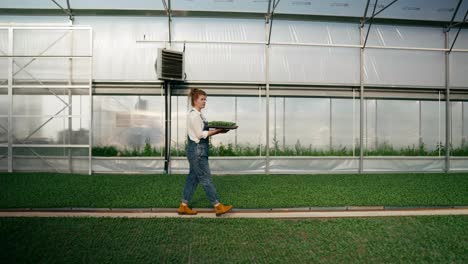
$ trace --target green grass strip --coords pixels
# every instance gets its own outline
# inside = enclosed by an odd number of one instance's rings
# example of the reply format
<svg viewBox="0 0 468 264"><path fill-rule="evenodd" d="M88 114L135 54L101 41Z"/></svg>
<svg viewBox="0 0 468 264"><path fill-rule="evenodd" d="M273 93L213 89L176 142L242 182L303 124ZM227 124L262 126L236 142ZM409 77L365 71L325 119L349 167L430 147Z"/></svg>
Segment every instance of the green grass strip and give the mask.
<svg viewBox="0 0 468 264"><path fill-rule="evenodd" d="M452 174L436 173L438 174L375 174L351 175L347 174L333 175L248 175L214 176L215 185L222 202L233 205L237 208L276 208L322 206L435 206L468 205L468 173ZM174 208L178 206L185 181L186 175L86 175L39 173L1 173L0 178L0 208L34 208L63 207L120 208ZM201 186L199 186L192 202L193 207L211 207Z"/></svg>
<svg viewBox="0 0 468 264"><path fill-rule="evenodd" d="M311 220L237 219L136 219L84 218L0 218L0 254L4 263L194 263L370 263L468 263L468 216L428 216L423 217L354 218Z"/></svg>

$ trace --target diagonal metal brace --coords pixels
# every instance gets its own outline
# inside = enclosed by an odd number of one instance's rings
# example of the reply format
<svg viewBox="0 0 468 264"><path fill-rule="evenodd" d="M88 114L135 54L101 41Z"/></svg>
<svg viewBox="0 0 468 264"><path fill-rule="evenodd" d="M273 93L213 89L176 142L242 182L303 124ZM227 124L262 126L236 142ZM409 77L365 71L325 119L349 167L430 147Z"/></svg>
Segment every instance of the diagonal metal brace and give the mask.
<svg viewBox="0 0 468 264"><path fill-rule="evenodd" d="M466 10L464 17L461 24L460 22L459 24L459 27L455 37L453 41L449 51L448 50L449 54L452 50L458 37L463 25L463 23L467 22L468 10L467 8L467 12Z"/></svg>
<svg viewBox="0 0 468 264"><path fill-rule="evenodd" d="M47 120L41 125L28 135L21 143L22 144L26 144L26 141L33 135L43 127L49 122L61 113L62 111L71 106L71 104L68 104L61 109L55 114Z"/></svg>
<svg viewBox="0 0 468 264"><path fill-rule="evenodd" d="M54 4L58 6L61 10L65 12L65 14L69 16L69 20L73 22L74 20L74 16L71 10L69 0L65 1L67 2L67 9L64 8L54 0L51 0Z"/></svg>
<svg viewBox="0 0 468 264"><path fill-rule="evenodd" d="M69 34L71 32L66 32L60 37L52 43L44 50L38 55L35 57L39 57L41 56L51 48L57 43ZM13 74L13 78L15 76L23 70L38 58L34 58L32 59L18 70ZM0 85L2 85L6 83L8 81L3 81ZM4 54L6 54L5 52Z"/></svg>
<svg viewBox="0 0 468 264"><path fill-rule="evenodd" d="M376 0L374 6L373 10L372 15L371 17L366 19L367 12L369 1L368 2L363 19L363 20L361 23L361 27L363 27L366 22L369 21L370 21L370 23L367 31L365 40L362 48L365 48L368 38L369 33L372 25L372 23L375 17L389 7L398 1L399 0L395 0L390 3L386 6L381 9L376 13L375 11L378 4L378 0Z"/></svg>
<svg viewBox="0 0 468 264"><path fill-rule="evenodd" d="M464 0L459 0L459 1L455 9L450 22L449 23L445 31L448 32L449 32L452 27L454 27L453 22L458 12L459 8L461 5L463 1Z"/></svg>
<svg viewBox="0 0 468 264"><path fill-rule="evenodd" d="M269 30L267 42L267 46L271 45L270 44L272 28L273 24L273 20L274 12L280 1L281 0L273 0L273 8L271 8L272 5L271 0L269 2L268 8L268 12L266 16L266 24L269 24Z"/></svg>
<svg viewBox="0 0 468 264"><path fill-rule="evenodd" d="M395 0L391 2L391 3L384 7L376 13L374 13L371 17L364 20L362 24L364 24L368 21L373 20L375 17L376 16L392 5L398 1L399 0ZM377 6L377 2L376 0L375 6Z"/></svg>
<svg viewBox="0 0 468 264"><path fill-rule="evenodd" d="M371 19L369 25L366 35L364 43L362 47L362 49L364 49L366 45L368 39L368 35L369 35L373 20L374 19ZM375 3L372 14L372 17L374 17L376 8L378 3L378 0L376 0ZM364 25L364 21L362 25Z"/></svg>
<svg viewBox="0 0 468 264"><path fill-rule="evenodd" d="M25 147L28 149L36 156L40 159L45 163L51 167L57 172L61 172L49 162L45 159L43 158L36 152L30 147ZM0 159L6 158L9 155L2 155L4 156L0 156ZM13 135L13 139L16 141L20 141L15 137ZM3 130L7 131L7 129L0 125L0 128L5 129Z"/></svg>

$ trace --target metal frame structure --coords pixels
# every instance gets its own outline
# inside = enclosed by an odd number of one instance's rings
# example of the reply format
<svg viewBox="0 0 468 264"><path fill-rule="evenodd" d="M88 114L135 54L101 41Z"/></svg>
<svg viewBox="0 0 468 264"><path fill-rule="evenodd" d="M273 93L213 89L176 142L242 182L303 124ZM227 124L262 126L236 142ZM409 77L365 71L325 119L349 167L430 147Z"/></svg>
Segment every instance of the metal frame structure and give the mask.
<svg viewBox="0 0 468 264"><path fill-rule="evenodd" d="M271 42L271 34L274 17L286 18L295 16L279 15L275 14L275 9L281 0L269 0L267 13L261 15L265 17L265 41L257 42L213 41L173 41L171 36L173 15L181 12L171 10L171 1L162 0L168 20L168 40L161 41L147 40L140 40L136 42L162 42L171 45L175 43L211 43L234 44L256 44L265 46L265 82L257 83L241 82L224 84L217 82L190 82L174 87L174 94L185 93L185 89L195 86L206 88L210 90L211 94L230 94L219 87L236 87L239 95L258 95L266 97L266 163L265 172L270 173L269 107L270 96L285 96L281 91L282 87L288 87L288 95L299 96L315 96L331 98L355 98L355 91L359 88L360 106L360 121L359 144L360 148L359 159L359 173L364 172L364 126L365 98L434 99L438 98L435 92L440 92L442 87L417 87L404 91L394 88L387 88L383 86L366 86L364 82L364 57L366 48L379 49L436 51L445 52L445 95L446 109L445 170L450 172L450 155L449 148L451 140L451 113L450 100L455 97L450 91L449 68L449 56L452 51L459 52L468 52L468 49L453 49L462 28L467 21L468 9L461 23L453 23L463 0L459 0L450 22L445 28L445 48L427 48L376 46L366 45L373 22L385 20L378 20L376 16L398 1L393 1L376 12L378 0L375 0L372 15L367 17L370 1L368 0L364 13L359 25L360 45L354 45L313 43L297 43ZM311 83L295 84L281 83L271 83L269 74L270 50L271 45L303 46L320 47L339 47L360 49L360 78L359 85L344 86L340 85L333 86L329 84L324 85ZM92 118L92 95L97 94L160 94L153 89L161 87L161 82L141 83L131 81L127 83L97 82L92 84L92 77L89 84L90 89L91 109L89 147L90 170L91 174ZM11 132L12 103L10 103L9 114L8 142L9 170L12 171L12 148L20 146L12 144L13 140ZM12 102L13 88L22 88L13 86L13 57L9 57L9 69L8 92L10 102ZM72 23L74 19L74 15L67 0L67 9L63 8L56 1L52 0L68 17ZM168 138L165 143L167 148L171 141L170 134L171 121L170 116L165 121ZM457 34L450 45L448 35L450 28L458 27ZM171 98L170 87L168 87L166 94L166 111L170 111ZM10 41L9 46L11 54L13 54L13 28L9 28ZM468 94L457 94L457 98L468 99ZM421 105L419 101L419 118L421 118ZM363 30L366 23L368 23L367 33ZM419 138L421 138L421 124L419 124ZM330 103L330 125L332 122L331 107ZM169 165L170 153L165 159ZM36 58L50 57L39 54ZM155 11L155 15L159 16L163 13ZM127 90L127 86L132 86L132 91ZM333 144L330 131L330 146ZM88 56L74 56L68 58L83 57ZM259 87L265 87L264 93ZM170 164L166 170L170 173ZM91 86L96 90L93 94ZM298 17L304 19L306 15ZM68 147L77 146L68 144ZM285 101L282 107L285 108Z"/></svg>
<svg viewBox="0 0 468 264"><path fill-rule="evenodd" d="M13 172L13 148L27 148L36 157L52 168L54 171L59 172L57 168L45 158L31 148L67 148L69 152L68 162L69 166L69 172L73 172L71 152L72 148L88 148L89 155L88 160L89 165L88 173L91 174L92 120L91 116L89 119L90 124L89 139L89 144L71 144L71 119L74 117L84 117L80 115L73 115L71 109L72 105L71 98L73 89L88 89L88 95L90 100L92 100L92 66L89 73L88 85L76 85L72 84L73 76L72 60L76 58L88 58L90 67L92 64L92 50L89 56L57 56L43 55L48 51L57 43L69 34L73 34L74 30L85 30L89 31L90 47L92 47L92 29L89 27L76 27L67 25L55 26L39 27L28 25L23 26L19 25L13 26L0 26L0 29L7 29L9 34L8 52L1 52L0 58L8 58L8 98L9 102L8 121L8 172ZM52 94L65 105L53 115L15 115L13 111L13 95L17 91L23 91L17 94ZM37 55L15 55L14 50L14 41L15 31L22 30L66 30L67 32L54 41ZM28 66L35 61L42 58L46 58L69 59L70 63L68 85L61 84L57 85L46 83L37 78L27 70ZM31 144L27 142L34 134L59 115L63 118L67 118L69 131L67 144ZM12 143L19 140L13 136L13 117L44 117L48 119L31 132L17 144ZM13 83L14 76L22 71L39 85L18 85ZM62 99L54 90L55 88L68 89L69 102ZM22 65L15 61L15 58L24 58L30 60L26 64ZM60 115L68 108L69 110L68 115ZM15 73L13 69L15 64L19 68ZM92 113L92 102L91 104L90 113ZM73 49L73 45L69 48ZM38 93L33 91L39 91Z"/></svg>

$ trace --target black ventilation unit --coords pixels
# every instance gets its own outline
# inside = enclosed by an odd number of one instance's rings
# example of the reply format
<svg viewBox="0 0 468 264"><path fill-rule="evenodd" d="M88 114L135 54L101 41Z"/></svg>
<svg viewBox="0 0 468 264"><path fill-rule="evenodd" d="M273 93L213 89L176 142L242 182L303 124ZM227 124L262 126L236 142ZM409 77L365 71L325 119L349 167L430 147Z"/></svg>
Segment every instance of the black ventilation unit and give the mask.
<svg viewBox="0 0 468 264"><path fill-rule="evenodd" d="M184 81L184 53L182 52L175 51L164 49L158 49L158 55L155 67L157 73L158 79L163 80L177 80Z"/></svg>

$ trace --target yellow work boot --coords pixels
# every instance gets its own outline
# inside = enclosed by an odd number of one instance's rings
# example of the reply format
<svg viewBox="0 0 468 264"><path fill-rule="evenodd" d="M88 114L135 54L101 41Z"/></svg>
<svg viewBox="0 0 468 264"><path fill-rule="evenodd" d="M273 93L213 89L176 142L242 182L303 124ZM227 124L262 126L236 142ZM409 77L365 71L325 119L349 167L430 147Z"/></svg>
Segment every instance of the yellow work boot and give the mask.
<svg viewBox="0 0 468 264"><path fill-rule="evenodd" d="M224 205L221 203L218 204L218 205L214 207L214 209L217 217L218 216L219 216L228 212L232 209L232 206L230 205Z"/></svg>
<svg viewBox="0 0 468 264"><path fill-rule="evenodd" d="M197 211L193 210L192 209L187 206L189 205L185 205L181 203L179 207L177 212L178 212L179 215L196 215L197 213Z"/></svg>

